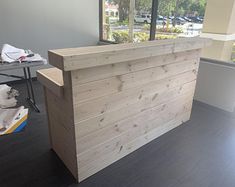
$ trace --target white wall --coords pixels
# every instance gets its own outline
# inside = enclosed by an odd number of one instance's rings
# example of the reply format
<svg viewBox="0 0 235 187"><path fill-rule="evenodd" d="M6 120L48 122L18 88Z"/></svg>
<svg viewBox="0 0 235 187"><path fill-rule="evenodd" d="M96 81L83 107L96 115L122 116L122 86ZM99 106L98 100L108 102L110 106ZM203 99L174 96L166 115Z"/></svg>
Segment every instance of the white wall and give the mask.
<svg viewBox="0 0 235 187"><path fill-rule="evenodd" d="M98 41L99 33L99 0L0 0L0 47L5 43L8 43L17 47L27 49L31 49L36 52L40 53L43 57L47 58L47 51L50 49L95 45ZM7 80L0 76L0 82ZM21 74L17 70L16 74Z"/></svg>
<svg viewBox="0 0 235 187"><path fill-rule="evenodd" d="M214 63L210 63L205 61L201 61L200 64L198 78L195 95L195 99L207 104L211 105L229 112L234 112L235 104L235 68L233 64L229 65L229 63L218 64Z"/></svg>

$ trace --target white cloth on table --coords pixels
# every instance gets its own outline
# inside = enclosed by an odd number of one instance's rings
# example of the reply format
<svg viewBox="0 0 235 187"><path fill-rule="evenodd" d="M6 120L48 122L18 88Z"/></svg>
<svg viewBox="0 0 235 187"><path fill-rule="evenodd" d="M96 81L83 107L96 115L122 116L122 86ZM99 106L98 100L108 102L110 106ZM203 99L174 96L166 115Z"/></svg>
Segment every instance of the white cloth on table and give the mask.
<svg viewBox="0 0 235 187"><path fill-rule="evenodd" d="M1 60L4 62L12 63L13 62L34 62L41 61L45 60L38 54L34 54L31 50L26 50L17 48L8 44L4 44L1 53Z"/></svg>

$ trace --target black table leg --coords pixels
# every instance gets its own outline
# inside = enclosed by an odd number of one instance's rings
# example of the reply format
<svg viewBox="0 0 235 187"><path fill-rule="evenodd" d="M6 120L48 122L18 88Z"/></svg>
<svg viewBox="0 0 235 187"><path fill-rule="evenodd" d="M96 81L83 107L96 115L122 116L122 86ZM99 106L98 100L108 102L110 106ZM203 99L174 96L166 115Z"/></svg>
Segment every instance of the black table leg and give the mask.
<svg viewBox="0 0 235 187"><path fill-rule="evenodd" d="M31 68L27 67L27 72L25 67L24 69L23 67L24 74L24 78L26 82L27 92L27 100L32 107L33 107L36 112L40 112L40 111L37 105L36 104L34 93L32 82L32 79L30 69Z"/></svg>

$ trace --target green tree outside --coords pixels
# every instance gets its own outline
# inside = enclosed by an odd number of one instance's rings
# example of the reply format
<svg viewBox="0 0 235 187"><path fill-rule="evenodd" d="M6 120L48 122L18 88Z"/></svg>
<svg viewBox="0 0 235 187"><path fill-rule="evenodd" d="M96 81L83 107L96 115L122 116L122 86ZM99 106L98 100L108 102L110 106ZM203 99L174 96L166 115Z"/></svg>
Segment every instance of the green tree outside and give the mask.
<svg viewBox="0 0 235 187"><path fill-rule="evenodd" d="M187 14L193 15L204 16L206 4L206 0L159 0L158 14L164 16L169 16L174 15L178 16L189 15ZM106 0L110 3L118 4L119 6L119 21L122 22L128 19L129 6L130 0ZM146 12L151 13L152 4L152 0L136 0L136 11L139 12Z"/></svg>

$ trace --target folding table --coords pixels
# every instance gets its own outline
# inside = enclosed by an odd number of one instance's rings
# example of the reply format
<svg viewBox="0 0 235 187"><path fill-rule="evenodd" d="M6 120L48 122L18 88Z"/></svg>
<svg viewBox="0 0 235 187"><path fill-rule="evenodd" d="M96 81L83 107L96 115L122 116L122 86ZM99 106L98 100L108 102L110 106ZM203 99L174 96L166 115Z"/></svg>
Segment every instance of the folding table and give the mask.
<svg viewBox="0 0 235 187"><path fill-rule="evenodd" d="M47 61L45 60L42 61L32 62L26 62L18 63L20 62L8 63L4 63L0 62L0 76L3 76L15 78L23 80L25 80L27 91L27 95L26 99L36 112L41 112L36 104L33 87L32 80L31 72L30 68L32 67L41 66L47 64ZM9 70L14 70L17 69L23 69L24 76L12 75L13 74L1 73L1 72Z"/></svg>

